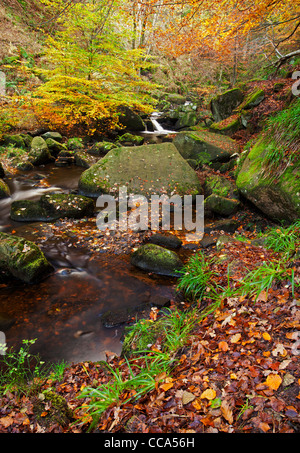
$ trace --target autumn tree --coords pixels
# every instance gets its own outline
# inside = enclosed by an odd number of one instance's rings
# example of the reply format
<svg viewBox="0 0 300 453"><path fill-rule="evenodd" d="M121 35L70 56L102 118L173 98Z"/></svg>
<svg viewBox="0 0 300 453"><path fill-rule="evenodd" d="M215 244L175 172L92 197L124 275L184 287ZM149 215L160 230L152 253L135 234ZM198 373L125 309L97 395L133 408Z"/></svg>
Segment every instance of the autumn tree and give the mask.
<svg viewBox="0 0 300 453"><path fill-rule="evenodd" d="M40 70L47 81L34 91L31 100L31 104L37 117L42 123L56 129L71 129L77 126L91 134L97 129L107 129L116 127L118 123L119 107L125 105L137 110L146 112L150 111L153 100L148 93L154 88L139 76L139 71L143 64L144 53L142 49L131 49L126 45L131 37L130 30L126 27L126 23L119 0L86 0L78 2L69 2L65 8L62 0L43 0L47 7L55 6L55 11L61 11L56 18L57 24L55 33L47 36L45 44L45 68Z"/></svg>

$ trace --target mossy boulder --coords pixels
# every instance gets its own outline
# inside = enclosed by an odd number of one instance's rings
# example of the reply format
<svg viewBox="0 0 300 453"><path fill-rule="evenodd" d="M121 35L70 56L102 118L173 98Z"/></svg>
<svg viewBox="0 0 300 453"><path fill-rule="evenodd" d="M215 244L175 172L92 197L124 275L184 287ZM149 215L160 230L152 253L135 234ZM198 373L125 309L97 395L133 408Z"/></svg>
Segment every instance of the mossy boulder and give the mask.
<svg viewBox="0 0 300 453"><path fill-rule="evenodd" d="M77 219L93 215L95 206L93 200L83 196L72 194L44 194L39 201L21 200L13 202L11 206L11 212L10 217L15 221L27 222L38 221L53 221L62 218L72 218Z"/></svg>
<svg viewBox="0 0 300 453"><path fill-rule="evenodd" d="M46 138L46 140L45 141L51 154L51 155L56 156L62 151L67 150L67 149L66 145L63 144L58 141L57 141L52 138Z"/></svg>
<svg viewBox="0 0 300 453"><path fill-rule="evenodd" d="M41 277L50 273L54 269L47 260L37 245L32 242L10 234L0 232L0 271L4 274L10 277L14 277L28 283L38 281Z"/></svg>
<svg viewBox="0 0 300 453"><path fill-rule="evenodd" d="M145 271L167 276L174 277L180 277L180 271L183 265L182 261L180 259L175 252L166 249L158 245L154 244L145 244L132 253L131 258L131 264Z"/></svg>
<svg viewBox="0 0 300 453"><path fill-rule="evenodd" d="M292 165L288 165L283 171L272 172L266 163L265 157L270 146L275 146L269 143L266 138L261 137L250 151L239 168L237 175L236 183L238 190L264 213L271 218L278 221L283 220L290 222L298 220L300 216L300 156L294 159Z"/></svg>
<svg viewBox="0 0 300 453"><path fill-rule="evenodd" d="M175 93L169 93L171 94L167 94L166 99L169 103L178 105L182 105L185 104L186 100L187 99L183 96L179 94Z"/></svg>
<svg viewBox="0 0 300 453"><path fill-rule="evenodd" d="M78 166L85 168L89 168L94 164L95 164L97 160L98 159L92 156L88 153L84 151L80 151L76 153L75 158L75 164Z"/></svg>
<svg viewBox="0 0 300 453"><path fill-rule="evenodd" d="M1 179L0 180L0 199L6 198L10 197L10 190L7 184Z"/></svg>
<svg viewBox="0 0 300 453"><path fill-rule="evenodd" d="M237 199L239 198L239 194L237 189L234 183L225 177L218 175L212 175L206 178L204 186L205 194L207 196L214 194L219 196L232 198Z"/></svg>
<svg viewBox="0 0 300 453"><path fill-rule="evenodd" d="M54 161L54 159L49 150L46 142L42 137L38 136L37 136L33 138L30 151L28 155L29 160L33 165L37 166L46 164Z"/></svg>
<svg viewBox="0 0 300 453"><path fill-rule="evenodd" d="M239 194L237 189L234 183L228 179L222 176L218 175L212 175L206 179L204 187L205 193L205 207L206 211L212 212L218 215L224 216L228 216L232 214L237 211L240 205L239 198Z"/></svg>
<svg viewBox="0 0 300 453"><path fill-rule="evenodd" d="M44 138L44 140L51 139L57 142L61 143L63 138L62 139L62 135L58 132L52 131L48 131L42 135L42 138Z"/></svg>
<svg viewBox="0 0 300 453"><path fill-rule="evenodd" d="M221 121L220 122L211 124L210 128L212 132L214 132L230 136L242 128L242 126L241 115L235 114L233 115L232 115L226 119Z"/></svg>
<svg viewBox="0 0 300 453"><path fill-rule="evenodd" d="M140 131L144 131L146 129L145 124L140 115L135 112L126 106L121 106L119 109L119 122L121 126L129 131L136 132Z"/></svg>
<svg viewBox="0 0 300 453"><path fill-rule="evenodd" d="M214 194L213 194L206 198L204 203L205 209L210 211L218 215L223 216L229 216L236 212L238 209L240 204L239 200L233 199L232 199Z"/></svg>
<svg viewBox="0 0 300 453"><path fill-rule="evenodd" d="M69 138L66 145L68 150L77 150L84 149L84 146L82 138L74 137L70 138Z"/></svg>
<svg viewBox="0 0 300 453"><path fill-rule="evenodd" d="M185 128L191 127L196 125L198 121L196 112L192 111L188 111L190 112L185 112L182 114L180 116L178 120L175 124L174 128L175 130L179 130Z"/></svg>
<svg viewBox="0 0 300 453"><path fill-rule="evenodd" d="M3 138L4 144L7 145L12 145L16 147L17 148L21 148L26 149L27 146L25 141L21 134L15 134L13 135L5 135Z"/></svg>
<svg viewBox="0 0 300 453"><path fill-rule="evenodd" d="M51 390L47 390L37 396L39 397L33 398L33 411L38 422L41 426L47 428L56 425L62 426L66 426L70 424L74 417L74 415L67 402L65 398L61 395Z"/></svg>
<svg viewBox="0 0 300 453"><path fill-rule="evenodd" d="M245 99L239 107L239 110L247 110L255 107L261 103L264 99L265 98L265 94L264 90L258 88L253 91L247 95Z"/></svg>
<svg viewBox="0 0 300 453"><path fill-rule="evenodd" d="M229 117L236 108L240 105L243 100L244 96L242 91L238 88L234 88L223 93L223 94L219 95L212 99L210 105L213 116L216 122L221 121Z"/></svg>
<svg viewBox="0 0 300 453"><path fill-rule="evenodd" d="M138 146L143 144L145 140L144 137L138 136L139 135L134 135L130 133L126 133L124 134L118 138L117 143L118 146Z"/></svg>
<svg viewBox="0 0 300 453"><path fill-rule="evenodd" d="M111 142L103 141L99 142L97 142L87 151L91 154L98 156L102 156L106 155L109 151L118 147L117 145Z"/></svg>
<svg viewBox="0 0 300 453"><path fill-rule="evenodd" d="M177 133L173 141L174 144L184 159L191 159L195 160L200 164L209 164L215 162L227 162L234 153L238 152L238 146L236 142L229 137L207 131L204 129L202 130L181 132Z"/></svg>
<svg viewBox="0 0 300 453"><path fill-rule="evenodd" d="M137 147L124 147L113 149L104 157L82 174L79 181L79 192L87 196L96 197L104 193L116 193L122 185L127 187L128 194L138 194L146 196L150 196L153 194L166 194L170 196L174 194L185 195L196 195L202 193L202 189L196 173L185 161L172 143L160 143L162 144L144 145Z"/></svg>

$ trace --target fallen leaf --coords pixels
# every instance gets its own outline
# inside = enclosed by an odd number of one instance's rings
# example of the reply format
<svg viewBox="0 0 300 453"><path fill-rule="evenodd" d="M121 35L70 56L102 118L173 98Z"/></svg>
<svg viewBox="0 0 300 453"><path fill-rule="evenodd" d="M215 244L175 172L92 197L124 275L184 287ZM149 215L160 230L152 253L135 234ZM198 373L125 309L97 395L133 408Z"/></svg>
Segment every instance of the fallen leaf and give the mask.
<svg viewBox="0 0 300 453"><path fill-rule="evenodd" d="M281 377L277 374L269 374L265 382L268 386L270 389L277 390L280 385L282 382L282 381Z"/></svg>
<svg viewBox="0 0 300 453"><path fill-rule="evenodd" d="M273 356L277 356L279 354L283 357L285 357L287 354L287 352L283 345L284 344L279 343L275 346L277 347L273 350L272 349L272 354Z"/></svg>
<svg viewBox="0 0 300 453"><path fill-rule="evenodd" d="M229 401L223 400L221 406L221 411L223 416L228 423L231 424L233 423L233 414L228 402Z"/></svg>
<svg viewBox="0 0 300 453"><path fill-rule="evenodd" d="M196 396L192 393L187 391L183 391L182 398L182 404L185 405L195 400Z"/></svg>
<svg viewBox="0 0 300 453"><path fill-rule="evenodd" d="M270 428L271 427L267 424L269 423L264 422L260 422L258 426L261 430L262 429L263 432L267 432Z"/></svg>
<svg viewBox="0 0 300 453"><path fill-rule="evenodd" d="M171 382L169 383L167 383L160 385L160 389L161 388L165 391L166 391L173 387L174 384Z"/></svg>
<svg viewBox="0 0 300 453"><path fill-rule="evenodd" d="M264 340L269 341L271 340L271 336L266 332L265 331L262 335Z"/></svg>
<svg viewBox="0 0 300 453"><path fill-rule="evenodd" d="M6 416L1 418L0 419L0 424L4 426L6 428L13 424L14 421L12 417L8 416Z"/></svg>
<svg viewBox="0 0 300 453"><path fill-rule="evenodd" d="M229 348L228 343L225 341L220 341L218 345L219 349L223 351L224 352L226 352Z"/></svg>
<svg viewBox="0 0 300 453"><path fill-rule="evenodd" d="M192 402L192 406L197 410L199 410L197 411L201 410L202 406L200 401L198 400L200 399L197 399Z"/></svg>
<svg viewBox="0 0 300 453"><path fill-rule="evenodd" d="M230 340L230 342L234 344L238 343L241 338L241 334L240 333L236 333L238 334L233 335Z"/></svg>
<svg viewBox="0 0 300 453"><path fill-rule="evenodd" d="M207 389L201 394L200 398L203 399L205 398L209 400L213 400L216 396L216 391L213 389L207 388L209 389Z"/></svg>

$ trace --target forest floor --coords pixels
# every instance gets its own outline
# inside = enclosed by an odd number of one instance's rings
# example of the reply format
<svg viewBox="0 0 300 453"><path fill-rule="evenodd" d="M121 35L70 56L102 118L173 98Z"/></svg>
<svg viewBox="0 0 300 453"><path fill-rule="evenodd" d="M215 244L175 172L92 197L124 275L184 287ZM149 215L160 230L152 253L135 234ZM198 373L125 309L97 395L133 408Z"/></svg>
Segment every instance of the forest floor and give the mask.
<svg viewBox="0 0 300 453"><path fill-rule="evenodd" d="M171 369L157 376L155 387L135 401L136 389L124 390L112 404L104 411L94 427L97 433L215 433L220 432L241 433L289 433L300 432L300 374L299 361L300 293L299 284L293 287L288 279L272 286L268 292L262 291L254 297L225 297L218 308L203 318L196 316L194 326L185 344L170 356ZM69 433L85 433L93 420L86 410L89 398L77 398L86 387L102 387L111 382L113 376L103 362L85 362L69 365L60 381L53 381L51 377L43 382L38 394L17 395L12 390L0 399L0 432ZM213 247L207 254L207 258L220 257L225 259L214 263L218 284L226 286L228 264L232 263L230 279L237 282L260 263L278 259L277 254L260 246L251 245L253 234L244 232L244 241L233 240L218 250ZM137 354L136 358L128 360L108 351L106 363L126 381L134 370L144 367L144 359ZM71 411L68 416L50 400L42 396L50 390L63 397ZM149 347L148 356L163 349L163 334ZM160 319L161 313L153 310L148 318L154 323ZM300 261L289 264L299 276ZM189 303L182 299L181 310L190 310ZM178 305L173 303L169 310L176 310ZM198 309L200 315L203 308L202 304ZM208 295L204 304L210 303Z"/></svg>

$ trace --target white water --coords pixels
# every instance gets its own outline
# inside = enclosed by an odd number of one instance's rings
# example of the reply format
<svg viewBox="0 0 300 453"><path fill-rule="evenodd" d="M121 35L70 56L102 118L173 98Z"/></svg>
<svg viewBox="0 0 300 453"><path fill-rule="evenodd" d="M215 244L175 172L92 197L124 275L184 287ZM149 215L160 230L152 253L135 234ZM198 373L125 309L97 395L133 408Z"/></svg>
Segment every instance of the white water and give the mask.
<svg viewBox="0 0 300 453"><path fill-rule="evenodd" d="M162 135L166 135L172 133L172 134L176 133L176 131L168 130L164 129L161 125L156 118L159 118L161 115L162 114L158 112L154 112L150 118L150 119L153 125L154 130L153 132L149 131L144 131L148 134Z"/></svg>

